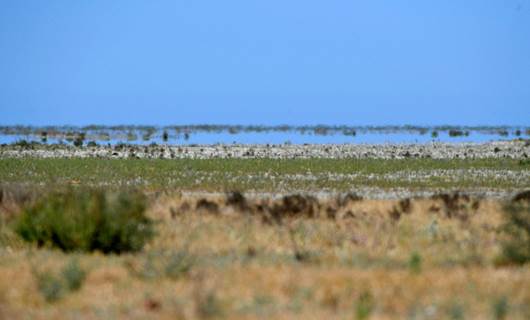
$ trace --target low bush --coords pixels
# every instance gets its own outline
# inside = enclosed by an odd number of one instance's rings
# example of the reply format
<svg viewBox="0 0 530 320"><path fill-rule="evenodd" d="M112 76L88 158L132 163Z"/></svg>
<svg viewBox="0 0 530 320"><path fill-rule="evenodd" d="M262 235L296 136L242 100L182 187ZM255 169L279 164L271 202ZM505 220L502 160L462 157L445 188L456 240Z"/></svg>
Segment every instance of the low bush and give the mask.
<svg viewBox="0 0 530 320"><path fill-rule="evenodd" d="M37 201L32 205L25 208L19 218L14 224L14 230L26 241L35 243L39 246L49 246L59 248L65 251L100 251L104 253L119 253L140 250L143 246L154 234L153 223L145 214L146 200L143 194L134 192L106 193L100 190L70 190L65 192L54 192Z"/></svg>
<svg viewBox="0 0 530 320"><path fill-rule="evenodd" d="M60 274L50 271L51 270L43 271L33 270L33 275L37 283L38 290L47 302L54 302L62 298L68 293L78 291L82 286L86 277L86 271L81 267L76 259L73 259L63 267Z"/></svg>
<svg viewBox="0 0 530 320"><path fill-rule="evenodd" d="M86 277L86 271L82 269L78 261L73 259L62 269L62 275L65 281L67 289L71 291L76 291L80 289Z"/></svg>
<svg viewBox="0 0 530 320"><path fill-rule="evenodd" d="M63 284L60 279L56 276L49 273L33 273L36 280L38 289L41 294L47 302L54 302L58 300L63 297L65 293L65 289Z"/></svg>

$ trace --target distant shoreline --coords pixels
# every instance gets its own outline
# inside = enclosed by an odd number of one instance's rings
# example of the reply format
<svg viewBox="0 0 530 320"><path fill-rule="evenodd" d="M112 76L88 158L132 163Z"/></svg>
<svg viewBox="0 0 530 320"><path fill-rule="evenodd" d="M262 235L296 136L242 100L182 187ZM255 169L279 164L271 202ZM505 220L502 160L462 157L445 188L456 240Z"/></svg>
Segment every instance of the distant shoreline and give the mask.
<svg viewBox="0 0 530 320"><path fill-rule="evenodd" d="M350 143L361 144L384 143L416 143L439 142L488 142L498 140L524 139L530 137L530 127L520 126L415 126L411 125L395 126L351 126L339 125L335 126L325 125L292 126L286 125L269 126L251 125L196 125L150 126L124 125L116 126L89 125L91 126L0 126L0 144L10 144L20 142L38 142L46 144L69 144L78 146L89 143L96 144L109 144L114 145L123 143L143 145L158 144L190 145L197 144L341 144Z"/></svg>

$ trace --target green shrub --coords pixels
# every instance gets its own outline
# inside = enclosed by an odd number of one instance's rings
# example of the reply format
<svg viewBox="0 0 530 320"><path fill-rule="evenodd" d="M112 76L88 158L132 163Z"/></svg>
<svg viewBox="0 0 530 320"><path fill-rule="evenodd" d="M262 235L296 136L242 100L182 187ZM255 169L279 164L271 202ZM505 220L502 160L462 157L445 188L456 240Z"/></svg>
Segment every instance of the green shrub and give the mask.
<svg viewBox="0 0 530 320"><path fill-rule="evenodd" d="M66 283L67 288L71 291L76 291L80 289L86 277L86 272L80 267L79 262L75 259L73 259L63 268L62 273L63 277Z"/></svg>
<svg viewBox="0 0 530 320"><path fill-rule="evenodd" d="M357 319L361 320L368 319L372 313L374 308L374 299L370 291L364 291L360 295L355 308L356 318Z"/></svg>
<svg viewBox="0 0 530 320"><path fill-rule="evenodd" d="M16 232L26 241L35 243L39 246L48 246L60 248L64 251L101 251L105 253L117 253L140 250L146 241L153 236L153 222L145 215L146 199L141 193L106 193L100 190L68 190L70 191L52 193L44 197L32 205L24 209L14 227Z"/></svg>
<svg viewBox="0 0 530 320"><path fill-rule="evenodd" d="M530 202L526 200L522 200L520 201L514 201L505 206L506 221L502 229L505 236L506 236L502 244L502 255L500 260L501 264L523 264L530 261Z"/></svg>
<svg viewBox="0 0 530 320"><path fill-rule="evenodd" d="M60 299L64 295L65 291L64 285L61 281L57 276L50 273L34 273L37 282L37 286L39 291L47 302L54 302Z"/></svg>
<svg viewBox="0 0 530 320"><path fill-rule="evenodd" d="M38 271L33 268L33 274L36 280L38 289L41 294L47 302L54 302L62 298L65 294L79 290L82 286L86 277L86 271L82 269L76 259L73 259L65 265L59 274L50 270L44 271Z"/></svg>
<svg viewBox="0 0 530 320"><path fill-rule="evenodd" d="M492 309L494 319L499 320L505 319L508 312L509 307L507 298L503 296L497 299L493 302Z"/></svg>

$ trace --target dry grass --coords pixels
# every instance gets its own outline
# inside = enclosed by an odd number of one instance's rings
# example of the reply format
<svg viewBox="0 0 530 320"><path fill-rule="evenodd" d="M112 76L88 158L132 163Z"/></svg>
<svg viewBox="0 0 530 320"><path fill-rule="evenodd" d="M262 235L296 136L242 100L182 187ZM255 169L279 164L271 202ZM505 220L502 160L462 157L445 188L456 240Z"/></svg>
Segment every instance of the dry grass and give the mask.
<svg viewBox="0 0 530 320"><path fill-rule="evenodd" d="M81 318L90 319L124 318L129 319L191 319L200 318L255 319L259 318L350 319L354 318L393 319L397 318L426 319L492 318L502 315L502 301L507 301L507 319L527 319L530 315L530 265L496 267L495 262L500 250L499 226L503 223L502 203L493 200L444 197L403 201L359 200L354 197L325 199L306 198L246 199L236 195L203 197L177 195L161 195L153 200L148 214L159 221L157 237L139 253L123 255L75 254L88 276L80 290L67 294L56 302L46 302L37 285L35 273L60 270L72 259L72 254L32 247L17 240L5 226L2 230L4 240L0 249L0 318L19 319Z"/></svg>

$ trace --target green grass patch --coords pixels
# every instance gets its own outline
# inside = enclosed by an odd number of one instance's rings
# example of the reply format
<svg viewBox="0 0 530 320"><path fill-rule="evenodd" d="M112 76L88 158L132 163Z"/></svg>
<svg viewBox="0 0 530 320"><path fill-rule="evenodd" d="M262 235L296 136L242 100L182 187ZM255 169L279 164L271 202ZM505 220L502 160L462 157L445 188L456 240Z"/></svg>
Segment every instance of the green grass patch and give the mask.
<svg viewBox="0 0 530 320"><path fill-rule="evenodd" d="M73 184L87 186L107 186L119 188L131 186L149 189L163 189L168 188L188 190L222 191L231 189L264 191L293 190L348 190L356 187L403 188L463 188L467 187L502 188L514 189L528 187L529 181L503 178L502 174L497 176L487 175L488 170L506 170L516 172L528 172L528 166L520 164L520 160L508 159L395 159L388 160L376 159L173 159L107 159L83 158L65 159L58 158L44 159L27 158L21 159L0 159L0 181L7 183L22 183L42 185L55 185ZM424 178L414 178L414 173L442 170L482 170L487 174L481 177L450 173ZM402 173L399 177L392 178L384 175Z"/></svg>

